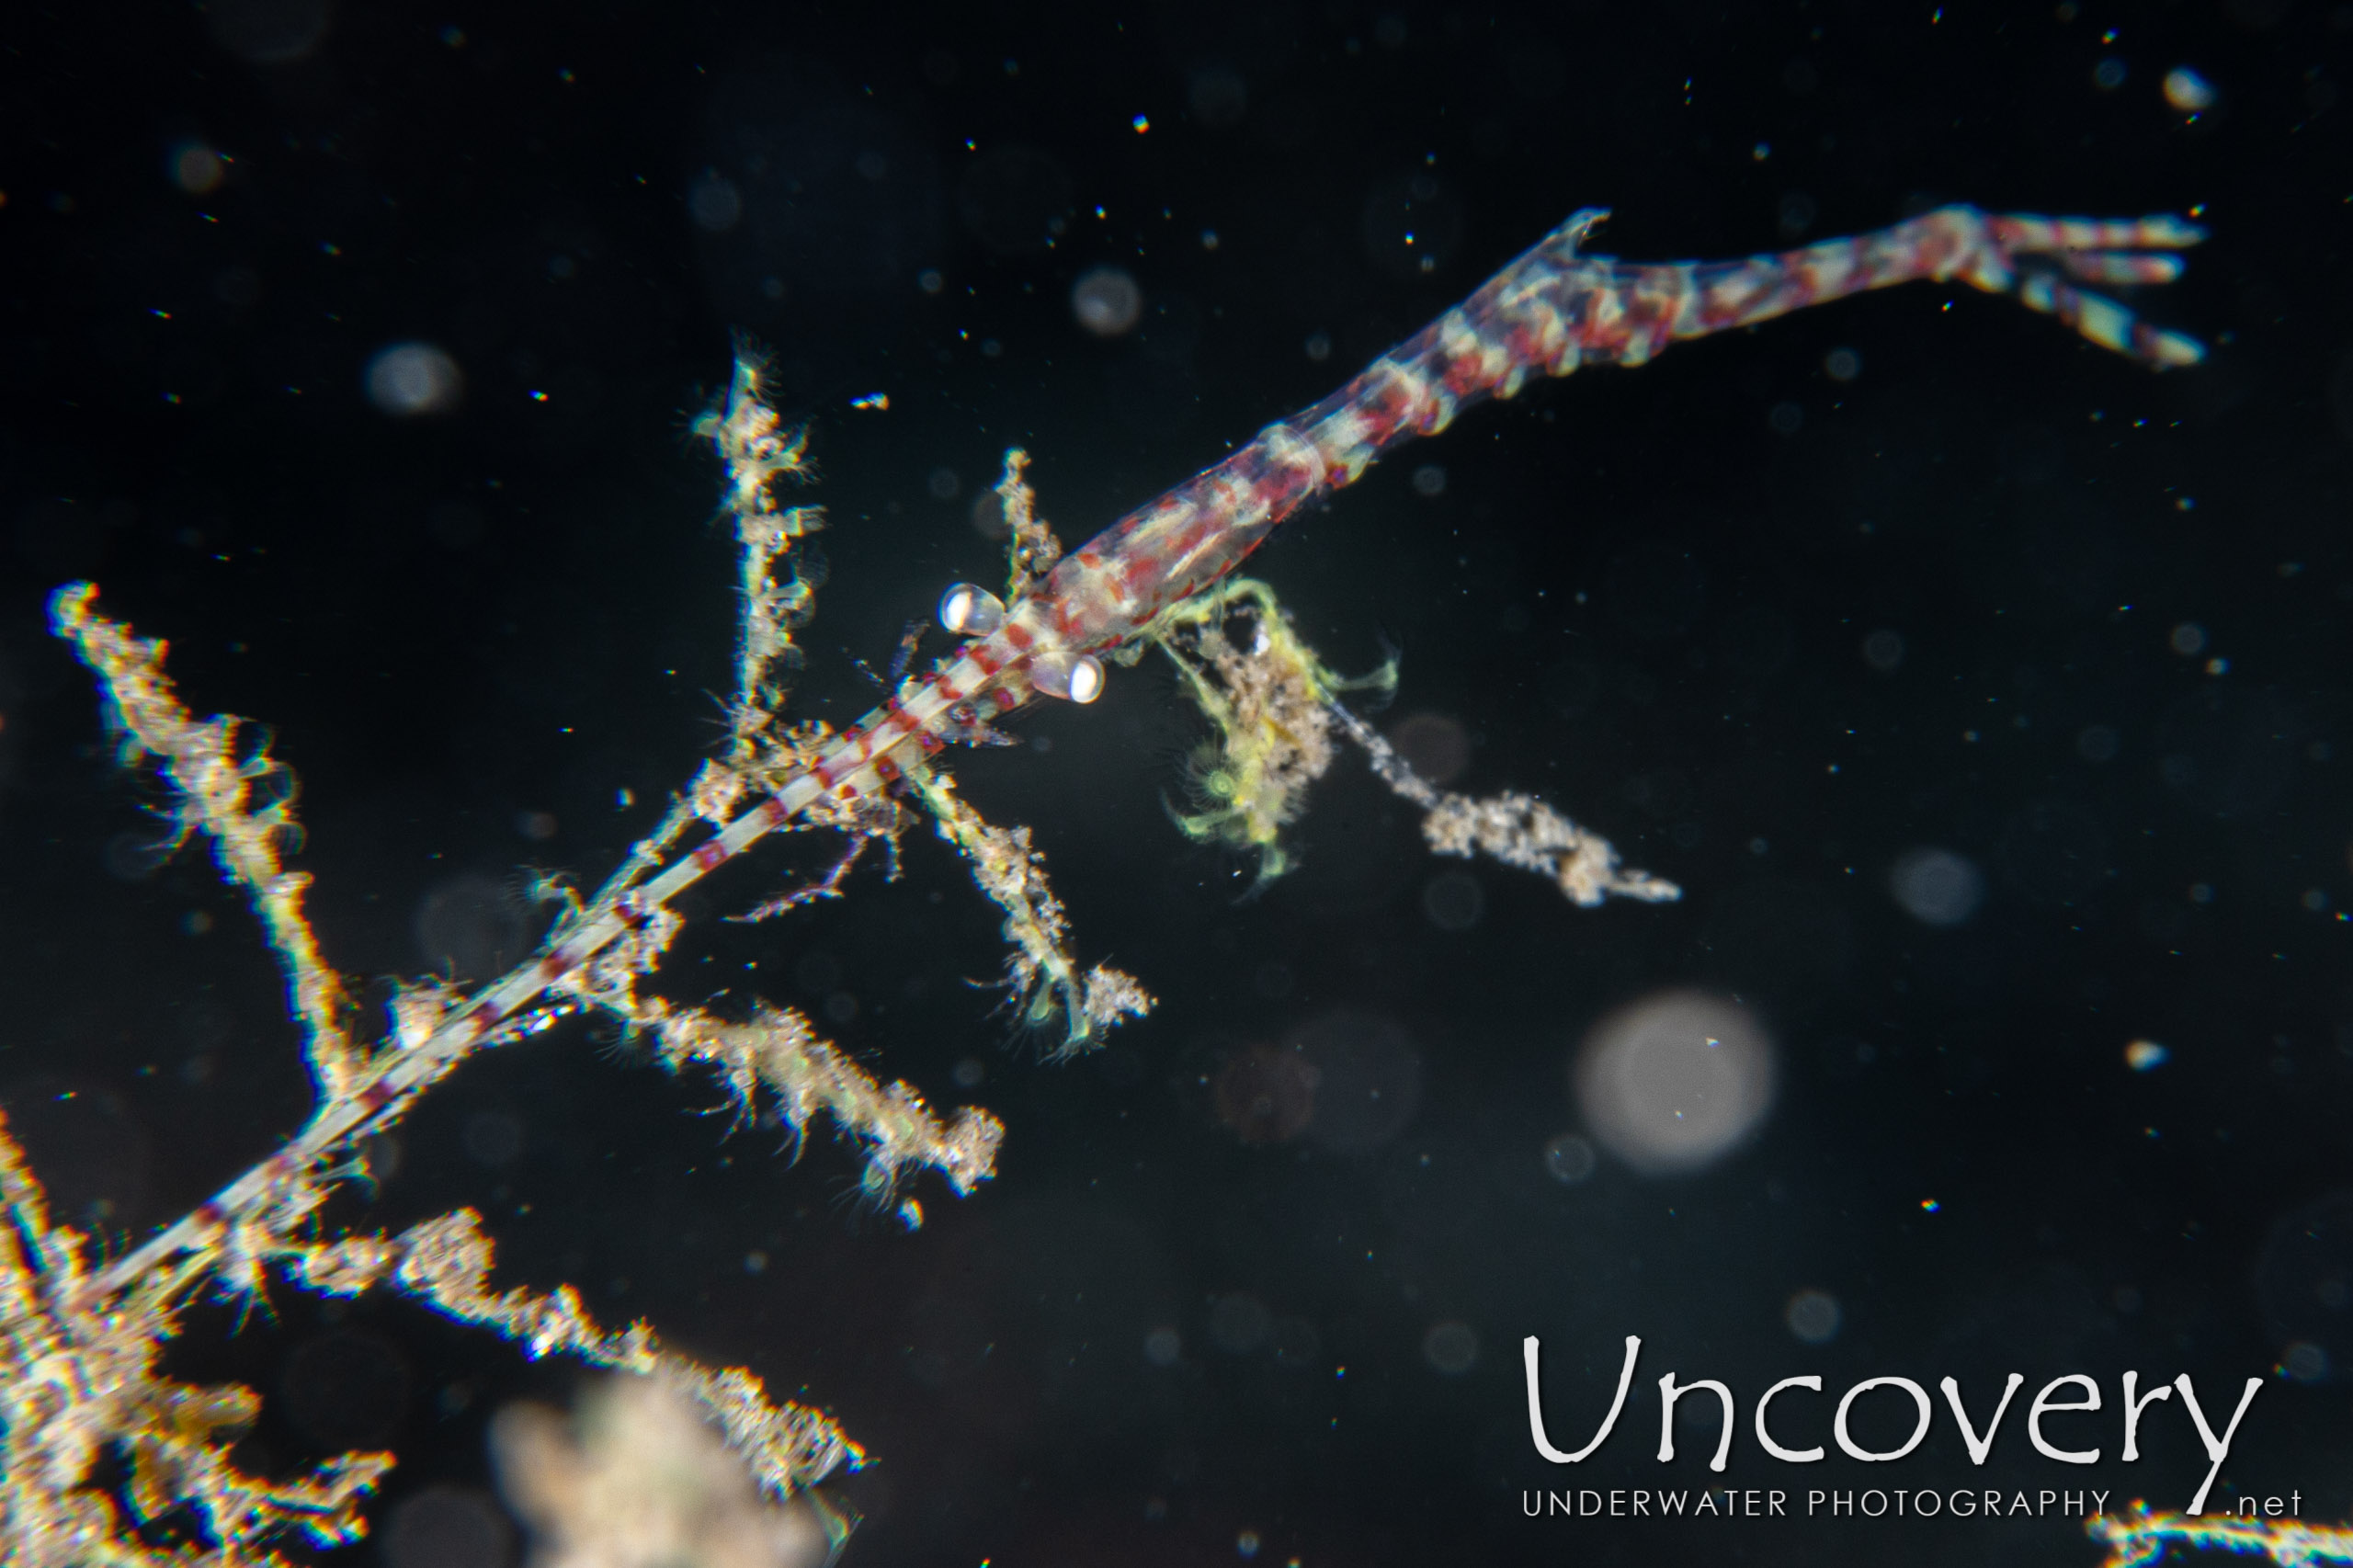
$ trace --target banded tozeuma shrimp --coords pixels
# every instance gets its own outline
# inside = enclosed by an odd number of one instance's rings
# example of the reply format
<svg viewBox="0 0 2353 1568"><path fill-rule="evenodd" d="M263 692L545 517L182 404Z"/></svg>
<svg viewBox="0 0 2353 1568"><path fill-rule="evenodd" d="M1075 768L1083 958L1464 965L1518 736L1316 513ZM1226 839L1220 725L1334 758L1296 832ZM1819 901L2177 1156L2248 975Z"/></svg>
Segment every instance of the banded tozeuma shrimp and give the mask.
<svg viewBox="0 0 2353 1568"><path fill-rule="evenodd" d="M1669 346L1859 292L1916 280L1960 280L2057 317L2096 344L2159 369L2196 364L2201 347L2079 285L2172 281L2200 229L2169 216L2118 221L1995 215L1955 205L1866 234L1741 261L1633 265L1585 252L1604 213L1581 211L1466 299L1321 402L1267 428L1225 460L1138 508L1065 556L1030 518L1017 453L1001 491L1017 528L1011 602L965 584L942 598L942 620L966 642L852 726L783 732L767 667L803 610L806 592L775 574L814 517L777 499L773 482L799 467L801 443L762 402L758 364L742 359L727 405L703 424L729 462L745 557L745 642L734 747L594 899L579 903L535 956L504 979L404 1029L403 1049L379 1052L276 1154L91 1278L92 1300L123 1290L176 1255L218 1253L224 1233L270 1212L359 1137L384 1125L479 1045L513 1035L552 1005L617 1005L680 922L668 906L685 889L777 830L818 825L847 830L856 847L886 833L904 799L928 806L1006 911L1034 1020L1062 1011L1074 1049L1150 1002L1133 980L1102 967L1080 976L1061 954L1062 910L1043 886L1026 833L988 829L953 797L928 760L1040 696L1086 702L1103 687L1105 658L1131 658L1149 641L1168 647L1213 700L1237 707L1230 672L1253 655L1285 654L1289 635L1268 597L1241 593L1231 574L1288 515L1358 479L1377 458L1412 437L1438 434L1479 402L1593 363L1643 364ZM1676 896L1671 885L1619 867L1608 846L1524 796L1477 803L1430 790L1337 703L1313 656L1289 644L1290 667L1329 710L1324 719L1367 744L1382 778L1430 812L1433 846L1464 855L1475 847L1553 874L1578 902ZM997 1130L984 1115L915 1153L879 1154L884 1192L900 1165L934 1164L960 1191L986 1177ZM57 596L55 620L111 681L147 654L90 609L93 590L83 585ZM1319 769L1311 760L1232 806L1246 841L1267 846L1287 809L1282 793ZM1215 631L1226 612L1256 623L1252 642L1239 651ZM879 1142L906 1106L881 1105ZM833 894L846 862L803 895ZM700 824L709 836L681 854L677 841Z"/></svg>

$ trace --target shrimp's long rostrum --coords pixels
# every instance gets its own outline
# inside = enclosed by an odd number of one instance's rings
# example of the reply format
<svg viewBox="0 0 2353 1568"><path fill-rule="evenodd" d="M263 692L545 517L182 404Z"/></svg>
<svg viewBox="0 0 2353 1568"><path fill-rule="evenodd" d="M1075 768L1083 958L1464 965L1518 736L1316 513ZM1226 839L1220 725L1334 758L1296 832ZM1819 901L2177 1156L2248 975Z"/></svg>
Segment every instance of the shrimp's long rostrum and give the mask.
<svg viewBox="0 0 2353 1568"><path fill-rule="evenodd" d="M370 1068L365 1086L324 1105L294 1140L200 1207L91 1278L94 1293L119 1291L175 1253L212 1244L225 1229L258 1214L339 1146L391 1118L494 1033L624 935L655 919L682 890L825 800L850 805L883 794L924 757L1035 696L1040 670L1125 647L1147 632L1163 611L1216 585L1298 506L1355 481L1381 454L1415 436L1434 434L1487 396L1513 396L1532 375L1563 375L1587 363L1642 364L1673 343L1752 324L1857 292L1915 280L1954 280L2016 296L2102 347L2158 369L2195 364L2204 352L2193 339L2142 323L2130 310L2076 283L2160 284L2179 276L2178 250L2204 237L2197 227L2168 216L2119 222L1999 215L1953 206L1864 235L1730 263L1629 264L1581 252L1603 213L1580 212L1463 301L1321 402L1272 426L1222 462L1134 511L1067 556L1007 608L1000 623L823 747L812 762L689 853L563 930L549 948L452 1014L426 1039ZM88 603L60 597L60 631L77 635Z"/></svg>

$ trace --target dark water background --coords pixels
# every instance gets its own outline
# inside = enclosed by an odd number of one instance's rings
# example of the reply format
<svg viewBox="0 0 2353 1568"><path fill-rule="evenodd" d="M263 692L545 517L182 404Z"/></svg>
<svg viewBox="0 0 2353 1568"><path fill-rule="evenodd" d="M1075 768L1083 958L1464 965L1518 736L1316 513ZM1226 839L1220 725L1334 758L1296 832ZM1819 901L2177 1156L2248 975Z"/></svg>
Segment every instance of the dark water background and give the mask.
<svg viewBox="0 0 2353 1568"><path fill-rule="evenodd" d="M998 918L920 825L897 881L759 928L703 922L673 961L722 1007L795 1004L877 1070L1006 1120L999 1180L961 1203L929 1181L919 1233L856 1208L854 1156L821 1134L794 1165L767 1133L724 1138L708 1084L667 1079L581 1024L473 1063L403 1126L398 1172L337 1212L371 1228L479 1204L508 1271L826 1406L881 1461L843 1483L866 1563L1149 1563L1273 1562L2097 1562L2068 1520L1524 1521L1527 1489L1708 1484L1709 1427L1655 1463L1657 1373L1722 1378L1742 1398L1730 1485L2096 1487L2178 1508L2207 1468L2177 1403L2154 1411L2141 1464L2116 1462L2118 1375L2194 1373L2211 1411L2247 1375L2268 1376L2215 1497L2302 1492L2308 1518L2351 1516L2353 973L2347 954L2353 312L2342 284L2353 184L2341 102L2353 7L2290 0L2137 6L1154 6L1126 12L608 6L504 10L225 0L202 8L13 15L0 113L0 1096L68 1216L129 1240L184 1211L300 1123L307 1094L267 953L198 851L158 864L157 789L109 769L88 680L42 629L43 595L80 575L171 656L190 703L266 720L301 778L321 938L363 984L445 964L479 978L529 949L528 867L600 879L717 738L733 641L730 544L710 523L714 467L686 433L744 331L774 348L788 413L809 419L832 526L801 712L844 722L871 703L850 656L879 664L948 582L1002 571L971 509L1013 442L1070 543L1328 390L1584 205L1615 209L1602 248L1631 257L1726 256L1879 226L1938 202L2114 217L2201 207L2214 237L2144 309L2214 347L2206 366L2157 378L2002 300L1920 284L1534 389L1397 456L1256 557L1313 645L1342 670L1404 650L1397 722L1464 744L1463 790L1537 790L1687 890L1679 904L1581 911L1520 873L1429 858L1410 814L1348 758L1313 793L1293 873L1246 903L1247 862L1185 842L1167 819L1201 728L1163 665L1117 670L1100 704L1024 716L1025 748L972 756L958 777L991 818L1035 827L1087 957L1134 970L1163 1005L1087 1062L1045 1067L989 1016ZM281 1290L272 1322L199 1312L178 1366L277 1395L246 1457L279 1466L358 1442L401 1450L380 1519L427 1487L485 1488L484 1420L513 1397L565 1398L576 1376L378 1298L332 1312ZM1552 1173L1576 1043L1611 1008L1677 986L1740 998L1776 1043L1779 1097L1754 1142L1698 1176ZM1899 1465L1779 1465L1752 1441L1750 1402L1784 1376L1959 1378L1979 1409L2010 1369L2029 1380L1987 1470L1972 1470L1947 1418ZM1517 1347L1541 1335L1556 1423L1584 1438L1632 1332L1645 1358L1618 1436L1574 1473L1530 1449ZM2040 1460L2018 1430L2035 1388L2081 1370L2104 1392L2099 1467ZM438 345L463 375L453 412L394 420L366 395L372 357L408 340ZM821 853L809 840L733 869L687 904L706 917L753 904ZM1141 325L1098 341L1073 319L1074 282L1108 264L1140 286ZM1956 925L1907 914L1891 879L1920 849L1981 898ZM1323 1105L1283 1108L1283 1051L1324 1051ZM2160 86L2181 66L2218 95L2193 120ZM1827 1402L1786 1403L1790 1442L1825 1441Z"/></svg>

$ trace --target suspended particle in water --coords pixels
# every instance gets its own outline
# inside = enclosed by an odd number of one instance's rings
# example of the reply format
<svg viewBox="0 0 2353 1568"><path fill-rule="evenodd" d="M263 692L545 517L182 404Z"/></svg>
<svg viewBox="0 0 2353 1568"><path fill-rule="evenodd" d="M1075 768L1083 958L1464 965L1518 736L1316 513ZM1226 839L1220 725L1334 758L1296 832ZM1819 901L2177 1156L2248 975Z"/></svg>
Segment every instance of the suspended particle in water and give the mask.
<svg viewBox="0 0 2353 1568"><path fill-rule="evenodd" d="M1454 1319L1434 1324L1424 1335L1421 1352L1427 1363L1442 1375L1460 1376L1471 1370L1478 1360L1480 1346L1477 1333L1469 1325Z"/></svg>
<svg viewBox="0 0 2353 1568"><path fill-rule="evenodd" d="M927 490L934 498L944 501L953 499L961 491L961 479L952 469L943 466L932 471L927 479Z"/></svg>
<svg viewBox="0 0 2353 1568"><path fill-rule="evenodd" d="M1870 667L1881 674L1892 674L1902 665L1905 651L1904 642L1900 633L1889 629L1880 629L1870 633L1864 639L1861 649L1863 658Z"/></svg>
<svg viewBox="0 0 2353 1568"><path fill-rule="evenodd" d="M1921 846L1907 851L1898 858L1890 873L1889 890L1898 904L1915 918L1933 926L1953 926L1966 922L1982 903L1984 892L1984 875L1967 858L1942 848Z"/></svg>
<svg viewBox="0 0 2353 1568"><path fill-rule="evenodd" d="M1243 120L1247 108L1247 88L1243 77L1230 67L1212 65L1195 71L1188 85L1188 103L1196 122L1208 129L1227 129Z"/></svg>
<svg viewBox="0 0 2353 1568"><path fill-rule="evenodd" d="M506 971L528 951L529 934L526 907L506 887L487 877L468 872L432 888L417 906L413 926L418 948L432 971L463 980L487 980Z"/></svg>
<svg viewBox="0 0 2353 1568"><path fill-rule="evenodd" d="M516 1117L502 1111L485 1110L477 1113L469 1119L463 1131L463 1141L469 1155L483 1165L496 1167L513 1163L520 1154L524 1141L524 1126Z"/></svg>
<svg viewBox="0 0 2353 1568"><path fill-rule="evenodd" d="M215 276L213 286L214 297L237 311L249 310L258 300L261 293L261 278L252 268L241 265L228 267Z"/></svg>
<svg viewBox="0 0 2353 1568"><path fill-rule="evenodd" d="M839 989L846 971L840 960L824 949L813 949L804 953L793 965L793 981L804 992L819 995Z"/></svg>
<svg viewBox="0 0 2353 1568"><path fill-rule="evenodd" d="M1009 536L1011 529L1006 517L1001 498L992 486L976 492L969 509L969 520L974 530L984 538L993 540L1002 540Z"/></svg>
<svg viewBox="0 0 2353 1568"><path fill-rule="evenodd" d="M2353 1192L2338 1190L2277 1219L2256 1266L2255 1282L2268 1333L2280 1349L2279 1366L2284 1375L2302 1382L2341 1381L2353 1359Z"/></svg>
<svg viewBox="0 0 2353 1568"><path fill-rule="evenodd" d="M463 375L455 358L436 344L406 341L385 347L369 361L365 373L366 394L381 411L396 417L414 417L445 413L455 407L462 392Z"/></svg>
<svg viewBox="0 0 2353 1568"><path fill-rule="evenodd" d="M1563 1132L1548 1141L1542 1149L1542 1160L1547 1175L1563 1185L1578 1185L1590 1178L1597 1165L1597 1153L1590 1141L1574 1132Z"/></svg>
<svg viewBox="0 0 2353 1568"><path fill-rule="evenodd" d="M331 19L328 0L216 0L205 9L210 31L216 44L250 65L271 66L293 63L312 52L325 35Z"/></svg>
<svg viewBox="0 0 2353 1568"><path fill-rule="evenodd" d="M1288 1316L1275 1321L1272 1333L1274 1357L1278 1364L1289 1367L1303 1367L1313 1363L1321 1352L1321 1336L1314 1324L1304 1317Z"/></svg>
<svg viewBox="0 0 2353 1568"><path fill-rule="evenodd" d="M1412 1121L1418 1108L1421 1076L1420 1056L1412 1037L1393 1020L1373 1014L1342 1008L1312 1021L1296 1030L1288 1043L1314 1073L1309 1135L1327 1149L1345 1153L1366 1153L1389 1142Z"/></svg>
<svg viewBox="0 0 2353 1568"><path fill-rule="evenodd" d="M1135 278L1122 268L1106 266L1095 267L1081 275L1073 287L1071 298L1072 312L1081 327L1094 336L1108 339L1122 335L1134 329L1142 314L1142 292Z"/></svg>
<svg viewBox="0 0 2353 1568"><path fill-rule="evenodd" d="M1245 1292L1234 1292L1217 1299L1211 1310L1209 1326L1211 1340L1222 1350L1238 1355L1250 1353L1264 1345L1273 1329L1272 1315L1259 1299Z"/></svg>
<svg viewBox="0 0 2353 1568"><path fill-rule="evenodd" d="M449 1484L438 1483L412 1494L392 1509L381 1532L381 1554L389 1568L500 1568L513 1557L513 1528L488 1495Z"/></svg>
<svg viewBox="0 0 2353 1568"><path fill-rule="evenodd" d="M1428 167L1419 167L1378 185L1367 197L1362 211L1361 233L1369 257L1383 270L1403 278L1430 275L1451 256L1465 228L1465 208Z"/></svg>
<svg viewBox="0 0 2353 1568"><path fill-rule="evenodd" d="M2125 1048L2124 1058L2129 1067L2135 1072L2147 1072L2164 1063L2170 1057L2167 1048L2153 1040L2143 1039L2133 1040Z"/></svg>
<svg viewBox="0 0 2353 1568"><path fill-rule="evenodd" d="M2195 622L2185 622L2176 626L2169 634L2168 643L2174 652L2185 657L2195 656L2205 649L2208 640L2205 629Z"/></svg>
<svg viewBox="0 0 2353 1568"><path fill-rule="evenodd" d="M1327 333L1318 332L1311 335L1305 341L1304 351L1311 361L1320 364L1327 360L1332 353L1332 340Z"/></svg>
<svg viewBox="0 0 2353 1568"><path fill-rule="evenodd" d="M2111 57L2099 61L2092 71L2095 87L2104 92L2111 92L2122 86L2127 75L2126 66L2122 61Z"/></svg>
<svg viewBox="0 0 2353 1568"><path fill-rule="evenodd" d="M175 184L189 195L207 195L218 188L226 177L226 162L215 149L199 142L185 141L174 145L168 155L167 170Z"/></svg>
<svg viewBox="0 0 2353 1568"><path fill-rule="evenodd" d="M281 1367L278 1387L285 1418L302 1435L333 1450L376 1446L385 1442L399 1426L407 1407L412 1380L408 1358L391 1341L363 1330L336 1329L315 1336L294 1348Z"/></svg>
<svg viewBox="0 0 2353 1568"><path fill-rule="evenodd" d="M2078 755L2086 761L2097 764L2112 760L2120 750L2121 737L2112 726L2096 724L2087 727L2079 733L2075 744Z"/></svg>
<svg viewBox="0 0 2353 1568"><path fill-rule="evenodd" d="M1469 733L1458 720L1438 712L1418 712L1405 716L1390 727L1386 737L1414 770L1428 783L1438 786L1450 784L1466 771L1470 764L1472 744Z"/></svg>
<svg viewBox="0 0 2353 1568"><path fill-rule="evenodd" d="M2215 88L2197 71L2188 66L2177 66L2166 74L2163 83L2164 94L2170 106L2186 114L2195 114L2212 108L2218 97Z"/></svg>
<svg viewBox="0 0 2353 1568"><path fill-rule="evenodd" d="M1005 256L1040 253L1051 247L1067 230L1074 191L1069 173L1054 156L1032 147L1005 142L989 147L968 165L959 182L956 205L968 228L992 254Z"/></svg>
<svg viewBox="0 0 2353 1568"><path fill-rule="evenodd" d="M8 1127L36 1164L49 1190L51 1211L85 1231L117 1229L143 1206L153 1157L153 1141L116 1093L94 1084L40 1074L0 1084L0 1098L7 1107ZM209 1051L201 1051L181 1066L182 1081L199 1087L210 1080L215 1062Z"/></svg>
<svg viewBox="0 0 2353 1568"><path fill-rule="evenodd" d="M1229 1053L1221 1063L1212 1081L1212 1097L1218 1119L1248 1144L1262 1145L1286 1142L1306 1129L1315 1116L1321 1073L1294 1047L1256 1044Z"/></svg>
<svg viewBox="0 0 2353 1568"><path fill-rule="evenodd" d="M1416 493L1425 497L1433 498L1443 494L1447 484L1446 470L1434 462L1416 467L1412 476L1412 484Z"/></svg>
<svg viewBox="0 0 2353 1568"><path fill-rule="evenodd" d="M1825 356L1824 365L1825 373L1834 381L1844 383L1852 381L1859 377L1861 368L1861 358L1856 350L1842 347L1832 350Z"/></svg>
<svg viewBox="0 0 2353 1568"><path fill-rule="evenodd" d="M1182 1340L1180 1333L1174 1326L1161 1325L1151 1329L1144 1337L1143 1351L1146 1361L1156 1367L1168 1367L1176 1363L1182 1355Z"/></svg>
<svg viewBox="0 0 2353 1568"><path fill-rule="evenodd" d="M1824 1345L1836 1336L1843 1322L1843 1311L1837 1300L1825 1290L1808 1289L1794 1293L1785 1305L1783 1320L1791 1334L1804 1344Z"/></svg>
<svg viewBox="0 0 2353 1568"><path fill-rule="evenodd" d="M741 190L733 182L715 170L706 170L690 187L688 195L688 206L690 216L698 226L711 233L723 233L734 228L744 216L745 203Z"/></svg>
<svg viewBox="0 0 2353 1568"><path fill-rule="evenodd" d="M1661 1176L1696 1171L1715 1163L1745 1142L1763 1122L1773 1100L1776 1072L1773 1044L1746 1009L1728 1001L1691 992L1667 991L1640 999L1606 1017L1590 1031L1574 1064L1572 1084L1595 1140L1643 1175Z"/></svg>
<svg viewBox="0 0 2353 1568"><path fill-rule="evenodd" d="M1426 915L1439 929L1453 933L1467 930L1477 925L1483 912L1483 895L1477 880L1466 871L1449 870L1438 874L1425 886L1422 901Z"/></svg>
<svg viewBox="0 0 2353 1568"><path fill-rule="evenodd" d="M2307 1341L2297 1341L2285 1347L2280 1359L2279 1369L2292 1381L2310 1383L2323 1381L2329 1376L2330 1359L2325 1348Z"/></svg>

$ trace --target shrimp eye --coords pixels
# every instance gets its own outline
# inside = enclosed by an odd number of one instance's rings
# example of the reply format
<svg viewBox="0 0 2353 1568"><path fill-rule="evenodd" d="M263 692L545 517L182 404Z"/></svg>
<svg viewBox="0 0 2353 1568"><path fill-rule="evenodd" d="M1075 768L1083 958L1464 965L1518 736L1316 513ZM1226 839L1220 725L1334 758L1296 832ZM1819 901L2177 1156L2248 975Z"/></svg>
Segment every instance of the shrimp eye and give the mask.
<svg viewBox="0 0 2353 1568"><path fill-rule="evenodd" d="M1029 675L1033 688L1042 695L1083 704L1090 703L1100 695L1106 681L1102 665L1091 655L1053 652L1040 654L1029 663Z"/></svg>
<svg viewBox="0 0 2353 1568"><path fill-rule="evenodd" d="M995 633L1005 622L1006 609L1002 601L983 588L967 582L950 585L938 603L938 617L942 626L953 634L970 637L986 637Z"/></svg>

